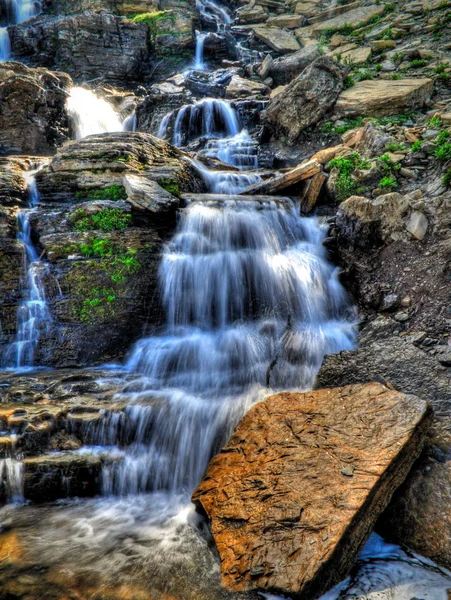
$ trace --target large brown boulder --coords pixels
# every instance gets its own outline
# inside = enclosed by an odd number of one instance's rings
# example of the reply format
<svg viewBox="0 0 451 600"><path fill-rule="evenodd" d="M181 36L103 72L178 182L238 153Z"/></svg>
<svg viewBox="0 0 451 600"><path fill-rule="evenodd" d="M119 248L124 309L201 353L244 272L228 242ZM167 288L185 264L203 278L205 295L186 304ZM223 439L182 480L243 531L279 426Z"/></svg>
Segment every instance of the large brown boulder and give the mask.
<svg viewBox="0 0 451 600"><path fill-rule="evenodd" d="M295 596L304 600L313 600L347 576L359 551L371 532L377 517L388 503L394 491L403 481L420 450L432 416L431 410L424 401L391 390L377 383L302 393L280 393L256 405L239 423L229 443L210 463L203 479L192 496L196 506L208 516L221 561L224 585L238 591L258 589Z"/></svg>
<svg viewBox="0 0 451 600"><path fill-rule="evenodd" d="M276 95L269 103L267 108L262 114L262 122L277 137L286 136L289 145L295 144L302 132L310 126L318 122L333 105L343 88L343 78L342 69L339 64L329 57L323 56L316 60L287 86L282 94Z"/></svg>
<svg viewBox="0 0 451 600"><path fill-rule="evenodd" d="M19 63L11 62L0 63L0 154L25 154L44 155L53 154L58 146L69 138L69 124L65 106L68 91L73 82L67 74L53 72L43 69L31 69Z"/></svg>
<svg viewBox="0 0 451 600"><path fill-rule="evenodd" d="M148 66L150 48L148 35L149 29L145 23L136 23L108 13L88 11L74 15L52 17L41 15L18 25L9 28L12 52L17 59L29 61L32 65L58 69L67 72L77 81L87 81L100 78L104 81L123 86L125 82L140 80L144 75Z"/></svg>

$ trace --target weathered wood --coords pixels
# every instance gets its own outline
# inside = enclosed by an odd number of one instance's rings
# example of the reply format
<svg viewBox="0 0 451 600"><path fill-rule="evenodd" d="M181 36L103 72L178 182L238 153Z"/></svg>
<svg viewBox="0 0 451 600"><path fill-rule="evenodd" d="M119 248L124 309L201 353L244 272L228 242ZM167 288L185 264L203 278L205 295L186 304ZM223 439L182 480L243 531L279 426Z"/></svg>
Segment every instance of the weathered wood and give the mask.
<svg viewBox="0 0 451 600"><path fill-rule="evenodd" d="M317 201L323 185L327 178L325 174L320 172L308 180L306 182L304 191L300 199L301 208L302 212L307 214L312 210L315 205Z"/></svg>
<svg viewBox="0 0 451 600"><path fill-rule="evenodd" d="M244 195L249 195L260 194L269 195L276 194L285 189L309 178L320 172L321 168L320 164L315 160L310 160L300 165L291 171L271 180L258 183L247 188L241 193Z"/></svg>

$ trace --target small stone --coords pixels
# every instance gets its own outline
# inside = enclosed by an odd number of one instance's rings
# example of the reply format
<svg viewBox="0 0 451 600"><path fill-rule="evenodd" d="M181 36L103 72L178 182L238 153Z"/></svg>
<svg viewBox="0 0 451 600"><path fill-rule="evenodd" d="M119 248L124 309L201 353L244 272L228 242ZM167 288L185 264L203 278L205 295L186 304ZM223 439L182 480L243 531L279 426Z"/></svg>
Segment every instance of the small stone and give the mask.
<svg viewBox="0 0 451 600"><path fill-rule="evenodd" d="M384 312L388 312L393 311L397 309L400 303L398 294L392 293L393 294L388 294L384 296L380 306L380 310Z"/></svg>
<svg viewBox="0 0 451 600"><path fill-rule="evenodd" d="M405 168L401 168L400 170L400 174L401 176L411 180L415 180L417 179L417 175L416 172L410 169Z"/></svg>
<svg viewBox="0 0 451 600"><path fill-rule="evenodd" d="M403 311L399 311L394 315L394 319L398 322L402 323L407 321L408 319L409 321L409 315L407 312Z"/></svg>
<svg viewBox="0 0 451 600"><path fill-rule="evenodd" d="M439 361L442 365L447 367L451 367L451 352L447 352L447 353L439 355L438 358Z"/></svg>
<svg viewBox="0 0 451 600"><path fill-rule="evenodd" d="M341 474L347 477L353 477L354 471L355 471L355 467L353 466L347 466L341 470Z"/></svg>
<svg viewBox="0 0 451 600"><path fill-rule="evenodd" d="M426 216L421 212L415 211L411 215L406 227L409 232L418 240L421 241L425 236L427 232L428 226L428 220Z"/></svg>
<svg viewBox="0 0 451 600"><path fill-rule="evenodd" d="M402 298L401 302L401 306L405 308L409 307L411 304L411 298L410 296L406 296Z"/></svg>

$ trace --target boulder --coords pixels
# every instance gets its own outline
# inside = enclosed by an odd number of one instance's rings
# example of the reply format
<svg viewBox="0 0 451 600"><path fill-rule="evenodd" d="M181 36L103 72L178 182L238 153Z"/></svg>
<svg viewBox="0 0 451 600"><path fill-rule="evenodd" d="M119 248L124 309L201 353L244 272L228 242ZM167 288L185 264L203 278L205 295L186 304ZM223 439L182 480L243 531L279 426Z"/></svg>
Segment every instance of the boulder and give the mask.
<svg viewBox="0 0 451 600"><path fill-rule="evenodd" d="M372 5L364 7L360 7L337 16L329 20L323 21L312 28L312 33L314 37L319 37L328 31L339 30L345 26L355 29L368 23L372 18L383 15L385 9L383 5Z"/></svg>
<svg viewBox="0 0 451 600"><path fill-rule="evenodd" d="M38 188L48 201L72 201L76 199L117 199L126 197L123 181L124 176L128 174L146 177L178 191L204 191L205 185L201 176L184 153L166 142L146 133L130 132L120 132L95 135L65 145L52 160L37 176Z"/></svg>
<svg viewBox="0 0 451 600"><path fill-rule="evenodd" d="M238 75L233 75L226 89L225 97L229 99L235 99L257 95L265 95L269 93L269 88L265 85L259 82L243 78Z"/></svg>
<svg viewBox="0 0 451 600"><path fill-rule="evenodd" d="M340 229L340 241L345 244L367 248L383 244L388 239L395 228L400 225L402 217L406 214L409 208L409 199L399 193L393 192L373 199L357 196L352 196L340 204L337 216L337 225Z"/></svg>
<svg viewBox="0 0 451 600"><path fill-rule="evenodd" d="M370 57L372 53L371 48L367 47L360 47L348 50L342 53L339 52L340 47L336 53L340 56L340 61L345 64L352 65L359 65L365 63Z"/></svg>
<svg viewBox="0 0 451 600"><path fill-rule="evenodd" d="M428 404L413 396L408 396L375 383L302 393L280 393L254 406L240 422L226 447L212 459L202 480L192 498L198 510L207 515L220 558L224 585L237 591L257 590L314 600L347 576L359 552L372 530L378 515L383 511L397 487L402 483L421 450L433 414Z"/></svg>
<svg viewBox="0 0 451 600"><path fill-rule="evenodd" d="M177 110L183 106L192 102L192 94L184 86L184 77L182 83L177 79L175 82L173 78L161 83L153 85L149 88L148 93L144 100L137 105L136 109L137 129L140 131L157 134L162 121L167 114Z"/></svg>
<svg viewBox="0 0 451 600"><path fill-rule="evenodd" d="M281 54L293 52L299 50L300 46L294 35L290 32L283 29L265 27L261 26L253 27L254 34L259 40L263 42L273 50Z"/></svg>
<svg viewBox="0 0 451 600"><path fill-rule="evenodd" d="M305 18L301 15L291 14L285 14L271 17L267 20L266 27L273 27L283 29L295 29L301 26Z"/></svg>
<svg viewBox="0 0 451 600"><path fill-rule="evenodd" d="M9 29L12 51L15 57L21 60L26 60L32 65L58 69L67 72L77 81L86 81L99 78L107 82L120 85L142 79L149 65L149 29L145 23L136 23L104 12L98 13L87 11L76 15L52 17L41 15Z"/></svg>
<svg viewBox="0 0 451 600"><path fill-rule="evenodd" d="M268 19L268 15L261 5L257 5L250 3L236 10L236 15L240 24L248 24L260 23L264 22Z"/></svg>
<svg viewBox="0 0 451 600"><path fill-rule="evenodd" d="M322 55L316 46L311 46L288 55L277 59L272 62L266 75L272 78L276 86L285 85L291 82L296 77L302 73L311 63Z"/></svg>
<svg viewBox="0 0 451 600"><path fill-rule="evenodd" d="M430 98L433 90L433 80L425 78L426 79L376 80L362 81L341 93L335 107L336 114L344 116L359 115L373 117L378 117L395 114L408 110L421 109Z"/></svg>
<svg viewBox="0 0 451 600"><path fill-rule="evenodd" d="M31 69L19 63L11 62L0 63L0 154L21 154L44 155L53 154L58 146L69 138L69 123L65 105L69 89L72 84L71 78L66 74L53 72L43 69Z"/></svg>
<svg viewBox="0 0 451 600"><path fill-rule="evenodd" d="M27 190L27 182L24 174L22 161L20 159L8 158L0 158L0 206L16 205L26 206L28 197Z"/></svg>
<svg viewBox="0 0 451 600"><path fill-rule="evenodd" d="M425 236L427 232L428 228L428 219L423 213L418 211L414 211L410 216L409 220L406 226L407 230L411 233L414 238L421 241Z"/></svg>
<svg viewBox="0 0 451 600"><path fill-rule="evenodd" d="M298 140L301 133L310 126L318 122L333 105L343 88L343 78L341 67L330 57L322 56L316 60L287 86L283 93L271 99L266 110L262 114L262 122L276 137L287 136L288 145L294 145Z"/></svg>

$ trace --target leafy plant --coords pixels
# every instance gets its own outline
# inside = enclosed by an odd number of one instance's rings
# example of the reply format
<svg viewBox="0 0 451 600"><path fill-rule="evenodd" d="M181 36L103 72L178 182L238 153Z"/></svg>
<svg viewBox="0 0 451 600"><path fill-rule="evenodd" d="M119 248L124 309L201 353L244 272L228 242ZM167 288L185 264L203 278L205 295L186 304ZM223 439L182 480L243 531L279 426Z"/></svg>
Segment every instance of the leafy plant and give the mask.
<svg viewBox="0 0 451 600"><path fill-rule="evenodd" d="M127 195L126 191L124 187L117 184L113 184L105 188L99 188L87 189L78 191L75 195L77 199L85 199L100 200L102 199L115 201L121 199L126 199Z"/></svg>
<svg viewBox="0 0 451 600"><path fill-rule="evenodd" d="M393 177L389 176L385 176L380 180L379 184L379 188L386 190L391 190L397 187L397 183L395 179Z"/></svg>
<svg viewBox="0 0 451 600"><path fill-rule="evenodd" d="M422 146L422 142L421 140L417 140L412 144L410 149L412 153L413 152L417 152L421 150Z"/></svg>
<svg viewBox="0 0 451 600"><path fill-rule="evenodd" d="M401 151L406 149L406 145L398 142L391 142L387 144L386 144L385 148L388 152L392 152Z"/></svg>
<svg viewBox="0 0 451 600"><path fill-rule="evenodd" d="M362 191L362 186L356 180L352 178L352 173L357 169L365 169L370 167L370 162L366 159L362 159L357 152L354 152L345 157L340 157L332 159L328 164L331 169L336 168L338 171L338 176L335 185L336 195L338 200L343 201L353 195Z"/></svg>
<svg viewBox="0 0 451 600"><path fill-rule="evenodd" d="M427 64L427 60L423 59L415 59L411 61L409 67L411 69L415 69L423 67Z"/></svg>
<svg viewBox="0 0 451 600"><path fill-rule="evenodd" d="M361 126L363 122L363 116L348 120L342 125L335 126L332 122L326 122L321 128L322 132L332 134L341 135L348 131L356 128Z"/></svg>
<svg viewBox="0 0 451 600"><path fill-rule="evenodd" d="M163 178L159 180L158 179L158 184L164 189L170 193L178 197L180 196L180 190L179 185L175 180L168 178Z"/></svg>
<svg viewBox="0 0 451 600"><path fill-rule="evenodd" d="M438 115L434 115L433 117L429 119L428 123L431 128L436 129L440 128L442 124L442 120L441 119Z"/></svg>
<svg viewBox="0 0 451 600"><path fill-rule="evenodd" d="M75 230L81 232L92 230L98 230L108 232L125 229L131 224L132 216L119 209L109 209L102 209L93 215L87 214L84 209L79 209L74 212L71 217L71 221Z"/></svg>
<svg viewBox="0 0 451 600"><path fill-rule="evenodd" d="M445 174L443 177L443 183L447 188L451 187L451 169L449 169Z"/></svg>
<svg viewBox="0 0 451 600"><path fill-rule="evenodd" d="M350 88L354 86L355 85L355 81L353 77L351 75L347 75L344 79L343 83L343 87L345 90Z"/></svg>
<svg viewBox="0 0 451 600"><path fill-rule="evenodd" d="M400 164L395 162L386 154L385 154L377 158L378 169L387 176L395 171L400 169Z"/></svg>
<svg viewBox="0 0 451 600"><path fill-rule="evenodd" d="M436 158L441 161L446 161L451 159L451 133L447 130L439 133L437 140L436 146L434 152Z"/></svg>

